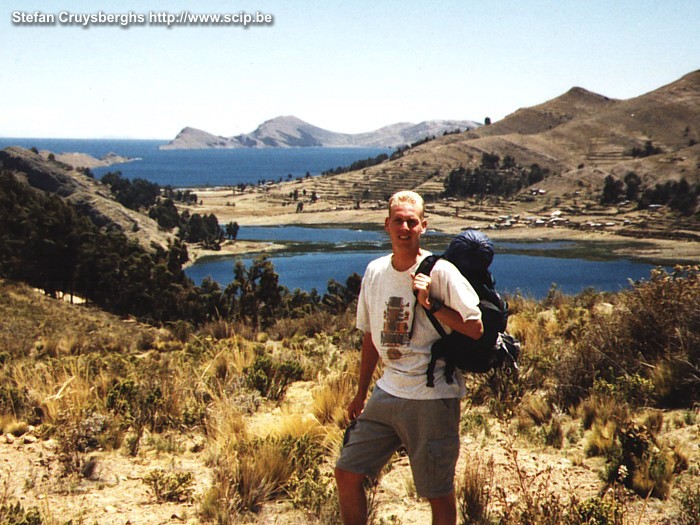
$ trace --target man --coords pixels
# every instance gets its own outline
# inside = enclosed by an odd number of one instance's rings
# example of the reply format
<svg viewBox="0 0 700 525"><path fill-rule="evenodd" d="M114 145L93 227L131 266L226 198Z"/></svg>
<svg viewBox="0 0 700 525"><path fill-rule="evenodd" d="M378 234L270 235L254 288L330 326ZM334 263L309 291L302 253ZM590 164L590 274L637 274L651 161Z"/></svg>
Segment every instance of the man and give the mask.
<svg viewBox="0 0 700 525"><path fill-rule="evenodd" d="M348 414L352 422L347 429L343 448L335 470L342 518L346 525L366 524L367 506L363 483L366 476L376 477L395 451L403 444L407 449L417 493L430 502L434 525L454 525L456 521L454 474L459 451L460 398L465 394L464 380L460 373L455 374L457 380L450 384L445 381L443 360L436 366L434 387L426 387L426 372L431 356L431 346L440 336L430 322L423 308L430 310L448 331L456 330L477 340L483 333L477 295L467 281L451 263L440 259L429 276L414 273L419 263L428 253L420 248L420 239L427 229L423 199L416 193L405 191L393 195L389 201L389 214L385 221L385 228L391 239L393 253L370 262L364 275L358 304L357 327L364 332L357 394L348 406ZM385 366L366 406L365 401L379 357Z"/></svg>

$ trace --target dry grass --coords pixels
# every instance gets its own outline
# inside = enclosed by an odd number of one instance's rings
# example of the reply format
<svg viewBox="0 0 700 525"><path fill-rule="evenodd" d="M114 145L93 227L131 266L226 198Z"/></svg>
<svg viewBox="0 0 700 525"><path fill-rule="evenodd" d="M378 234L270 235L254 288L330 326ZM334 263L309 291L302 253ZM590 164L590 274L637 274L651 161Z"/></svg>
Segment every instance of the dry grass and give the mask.
<svg viewBox="0 0 700 525"><path fill-rule="evenodd" d="M325 377L321 386L314 391L312 408L314 416L323 424L331 424L344 429L349 422L347 414L345 409L355 394L357 386L357 370L359 366L359 357L355 354L350 356L351 361L348 369Z"/></svg>
<svg viewBox="0 0 700 525"><path fill-rule="evenodd" d="M597 419L592 423L591 431L586 441L584 452L589 456L604 456L610 454L614 450L616 443L615 439L618 429L618 425L615 421L609 420L605 421Z"/></svg>
<svg viewBox="0 0 700 525"><path fill-rule="evenodd" d="M479 455L473 454L467 457L464 470L456 488L456 494L461 523L477 525L487 525L492 523L492 508L495 489L494 482L494 461L492 456L484 463Z"/></svg>
<svg viewBox="0 0 700 525"><path fill-rule="evenodd" d="M212 461L214 483L203 499L202 514L204 518L221 523L236 523L236 517L247 512L257 512L263 503L285 493L297 504L314 509L317 514L322 512L329 503L328 479L319 484L322 474L319 468L321 459L327 454L329 434L327 430L315 420L291 415L281 421L275 421L266 429L260 429L257 438L250 435L238 426L238 417L232 426L229 418L216 430L214 455Z"/></svg>
<svg viewBox="0 0 700 525"><path fill-rule="evenodd" d="M29 430L29 426L27 422L23 421L19 421L13 416L5 414L6 415L0 415L0 434L10 434L14 436L20 436L26 434Z"/></svg>
<svg viewBox="0 0 700 525"><path fill-rule="evenodd" d="M0 347L3 352L17 357L29 355L46 340L50 341L49 346L93 351L101 349L129 348L136 345L139 340L149 334L155 335L160 332L152 327L135 322L125 323L116 317L95 308L70 304L51 299L23 284L0 279L0 318L4 320L0 332Z"/></svg>
<svg viewBox="0 0 700 525"><path fill-rule="evenodd" d="M345 407L355 391L359 359L357 334L346 327L346 320L319 319L310 336L292 325L248 335L244 328L220 320L197 330L174 325L172 331L155 329L45 298L19 286L1 283L9 292L0 301L7 320L0 332L7 342L15 332L31 341L31 345L15 342L2 356L0 392L0 430L19 439L28 433L55 439L58 467L51 472L68 474L72 481L56 481L44 491L64 491L99 477L101 462L95 454L114 452L141 462L150 454L171 455L174 462L194 450L211 476L211 483L190 494L187 476L176 477L177 469L156 471L149 483L155 500L191 498L199 520L221 523L252 523L272 508L296 513L293 523L337 523L337 509L332 469L346 423ZM614 382L599 377L586 387L586 372L599 364L599 350L582 350L582 341L602 341L603 330L615 330L630 303L589 294L572 298L553 293L547 302L513 298L510 331L524 342L519 377L469 377L471 407L463 416L462 436L490 452L506 453L495 466L474 460L483 454L469 450L459 487L464 522L555 523L554 518L571 523L625 523L611 491L601 499L582 500L567 498L566 490L553 484L557 473L545 465L532 466L529 455L565 456L594 475L609 479L609 473L593 455L603 455L616 468L626 465L630 488L646 497L645 489L674 505L672 495L687 485L697 454L694 448L665 436L680 432L697 437L697 413L690 407L669 419L661 409L633 409L648 380L660 385L659 378L632 375ZM309 388L298 409L305 414L292 415L283 390L276 400L251 387L250 373L263 355L274 364L297 363ZM645 464L630 450L625 457L621 427L634 419L648 429L661 453ZM387 503L381 484L373 487L375 522L400 523L399 518L380 514ZM562 404L561 380L566 377L579 392L576 405ZM415 497L407 469L399 475L401 498ZM661 361L655 374L678 379L676 364ZM652 285L657 294L678 290L679 284L664 278ZM508 432L515 430L526 439L508 441ZM634 302L651 291L635 291ZM31 328L25 315L37 316ZM491 483L496 475L502 490Z"/></svg>
<svg viewBox="0 0 700 525"><path fill-rule="evenodd" d="M613 421L621 421L629 418L629 409L627 405L608 395L602 394L593 394L578 405L574 411L580 418L584 429L588 429L592 427L595 422L598 421L604 424Z"/></svg>

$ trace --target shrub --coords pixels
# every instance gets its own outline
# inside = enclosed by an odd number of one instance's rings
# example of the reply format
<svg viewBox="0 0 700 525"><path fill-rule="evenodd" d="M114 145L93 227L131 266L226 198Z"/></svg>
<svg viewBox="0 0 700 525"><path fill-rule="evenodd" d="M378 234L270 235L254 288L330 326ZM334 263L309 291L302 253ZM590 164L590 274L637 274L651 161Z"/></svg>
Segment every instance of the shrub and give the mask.
<svg viewBox="0 0 700 525"><path fill-rule="evenodd" d="M679 498L680 510L678 517L678 525L697 525L698 516L700 516L700 486L693 489L686 487L681 490L681 493Z"/></svg>
<svg viewBox="0 0 700 525"><path fill-rule="evenodd" d="M30 430L30 426L24 421L18 421L14 416L0 415L0 434L10 434L16 437L21 436L25 434Z"/></svg>
<svg viewBox="0 0 700 525"><path fill-rule="evenodd" d="M12 384L9 378L3 378L3 383L0 387L0 414L10 414L17 418L27 415L31 404L29 397L29 393L26 388L21 388Z"/></svg>
<svg viewBox="0 0 700 525"><path fill-rule="evenodd" d="M205 324L199 329L198 333L206 338L208 336L217 340L233 338L236 333L234 327L230 322L223 319L216 319L218 320L211 321Z"/></svg>
<svg viewBox="0 0 700 525"><path fill-rule="evenodd" d="M662 411L649 411L644 418L643 424L653 435L657 435L662 431L664 418Z"/></svg>
<svg viewBox="0 0 700 525"><path fill-rule="evenodd" d="M558 449L562 448L564 440L564 434L561 417L559 415L555 415L544 429L545 444Z"/></svg>
<svg viewBox="0 0 700 525"><path fill-rule="evenodd" d="M559 385L557 390L562 403L570 406L585 397L597 380L613 385L617 395L625 396L631 404L640 405L654 399L660 406L689 406L700 399L700 294L700 267L678 267L670 274L662 270L653 270L649 280L635 284L632 289L619 295L620 306L608 315L594 314L573 350L564 357L561 365L555 369Z"/></svg>
<svg viewBox="0 0 700 525"><path fill-rule="evenodd" d="M95 459L88 460L86 455L90 452L120 445L123 433L113 423L109 417L96 413L87 413L75 419L64 413L56 423L58 437L57 442L57 457L63 469L63 475L72 475L77 474L87 478L91 478L97 463Z"/></svg>
<svg viewBox="0 0 700 525"><path fill-rule="evenodd" d="M590 429L596 421L603 422L627 420L629 411L627 405L608 394L596 392L588 398L580 403L576 411L581 418L583 429Z"/></svg>
<svg viewBox="0 0 700 525"><path fill-rule="evenodd" d="M596 419L591 427L591 431L585 443L584 450L587 456L604 456L612 453L615 448L616 443L615 441L617 429L617 423L612 420L604 421Z"/></svg>
<svg viewBox="0 0 700 525"><path fill-rule="evenodd" d="M160 385L151 383L155 378L145 378L143 382L132 379L126 379L116 382L107 393L106 402L106 407L114 414L125 421L125 426L131 425L135 435L129 439L129 452L134 457L138 452L143 432L147 427L154 429L157 418L163 404L164 396Z"/></svg>
<svg viewBox="0 0 700 525"><path fill-rule="evenodd" d="M624 510L618 500L608 501L600 497L595 497L576 504L573 507L572 517L570 521L571 525L625 525L624 514Z"/></svg>
<svg viewBox="0 0 700 525"><path fill-rule="evenodd" d="M613 456L608 472L608 481L615 481L622 470L626 474L621 481L628 487L644 498L650 496L660 499L668 499L672 479L684 466L669 448L657 442L653 435L643 426L625 422L620 428L617 437L620 444L619 448Z"/></svg>
<svg viewBox="0 0 700 525"><path fill-rule="evenodd" d="M3 525L42 525L44 522L38 509L34 507L26 511L19 501L15 503L4 503L0 505L0 523Z"/></svg>
<svg viewBox="0 0 700 525"><path fill-rule="evenodd" d="M550 421L553 414L553 410L551 405L544 397L535 395L526 398L520 406L521 415L531 419L534 424L540 426Z"/></svg>
<svg viewBox="0 0 700 525"><path fill-rule="evenodd" d="M325 380L323 385L313 393L313 414L321 424L334 424L341 428L345 428L349 422L346 409L356 390L356 383L353 377L346 373L342 373L330 377Z"/></svg>
<svg viewBox="0 0 700 525"><path fill-rule="evenodd" d="M294 381L299 380L303 377L303 370L297 362L289 361L281 362L274 360L267 354L258 355L253 365L244 369L246 377L246 383L248 387L259 391L262 396L268 399L278 401L283 398L289 384Z"/></svg>
<svg viewBox="0 0 700 525"><path fill-rule="evenodd" d="M490 424L488 419L484 414L475 412L474 410L468 410L463 413L461 424L461 431L468 433L476 437L483 431L485 437L490 437L492 434Z"/></svg>
<svg viewBox="0 0 700 525"><path fill-rule="evenodd" d="M143 480L150 487L159 503L168 502L188 502L192 500L194 476L191 472L167 472L161 469L157 469L150 472Z"/></svg>

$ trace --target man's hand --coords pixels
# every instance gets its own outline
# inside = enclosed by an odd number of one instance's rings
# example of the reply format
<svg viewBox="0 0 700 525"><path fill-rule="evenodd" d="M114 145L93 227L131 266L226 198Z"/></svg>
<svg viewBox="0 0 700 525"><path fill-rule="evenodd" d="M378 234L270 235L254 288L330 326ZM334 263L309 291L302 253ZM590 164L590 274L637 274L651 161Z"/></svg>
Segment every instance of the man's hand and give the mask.
<svg viewBox="0 0 700 525"><path fill-rule="evenodd" d="M347 411L350 420L356 419L362 412L364 408L365 402L365 396L358 393L352 400L348 406Z"/></svg>
<svg viewBox="0 0 700 525"><path fill-rule="evenodd" d="M431 277L422 273L417 274L412 274L413 282L413 290L419 303L429 310L431 306L430 297Z"/></svg>

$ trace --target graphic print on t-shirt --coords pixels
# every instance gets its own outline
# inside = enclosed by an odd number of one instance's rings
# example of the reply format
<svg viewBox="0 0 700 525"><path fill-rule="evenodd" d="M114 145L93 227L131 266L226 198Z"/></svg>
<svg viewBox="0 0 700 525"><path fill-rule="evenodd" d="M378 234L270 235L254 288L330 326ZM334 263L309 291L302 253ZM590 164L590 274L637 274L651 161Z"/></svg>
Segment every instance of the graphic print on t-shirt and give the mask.
<svg viewBox="0 0 700 525"><path fill-rule="evenodd" d="M410 338L410 330L409 326L410 312L410 302L405 303L402 297L391 296L388 301L384 313L384 322L383 329L381 333L381 342L383 346L390 347L388 351L388 357L391 359L399 359L402 355L396 347L408 345Z"/></svg>

